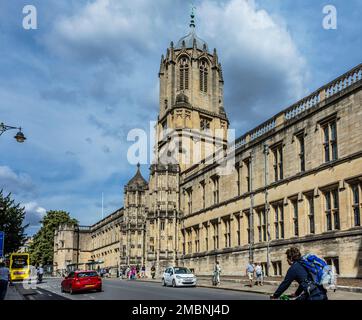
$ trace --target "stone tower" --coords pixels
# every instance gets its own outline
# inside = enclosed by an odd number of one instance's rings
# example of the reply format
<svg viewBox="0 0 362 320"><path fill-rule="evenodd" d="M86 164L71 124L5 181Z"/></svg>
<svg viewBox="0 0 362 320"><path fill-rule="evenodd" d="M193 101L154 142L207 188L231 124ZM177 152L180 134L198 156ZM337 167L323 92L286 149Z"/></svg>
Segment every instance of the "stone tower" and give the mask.
<svg viewBox="0 0 362 320"><path fill-rule="evenodd" d="M148 183L143 177L140 171L140 166L138 163L137 167L137 171L135 175L124 188L124 216L121 225L120 249L121 255L121 265L128 265L145 264L146 255L145 252L145 246L146 232L145 228L146 220L146 213L145 209L146 205L146 199L148 187Z"/></svg>
<svg viewBox="0 0 362 320"><path fill-rule="evenodd" d="M179 220L182 214L180 210L180 192L179 187L182 172L211 155L219 148L227 146L227 131L229 122L225 113L223 103L223 83L222 69L215 49L210 53L207 43L196 35L194 15L192 12L189 33L178 41L176 47L172 41L167 51L166 56L162 55L159 73L160 88L159 103L160 108L156 129L155 158L150 170L149 195L147 213L147 251L148 271L153 264L159 273L170 264L176 264L179 257L180 229Z"/></svg>
<svg viewBox="0 0 362 320"><path fill-rule="evenodd" d="M174 47L173 41L167 50L166 57L162 54L159 73L160 85L159 103L160 109L157 125L156 140L156 158L159 164L179 164L181 170L185 170L213 153L220 146L226 146L227 132L229 123L224 110L223 99L223 79L221 65L215 48L210 54L207 43L196 35L194 15L192 12L189 33L180 39Z"/></svg>

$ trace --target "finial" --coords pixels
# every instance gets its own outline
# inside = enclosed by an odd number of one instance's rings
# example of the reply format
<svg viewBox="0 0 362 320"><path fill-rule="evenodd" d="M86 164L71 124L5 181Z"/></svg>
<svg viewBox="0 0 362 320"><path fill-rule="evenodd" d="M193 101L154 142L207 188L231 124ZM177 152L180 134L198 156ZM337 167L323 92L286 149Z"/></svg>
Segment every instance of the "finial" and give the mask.
<svg viewBox="0 0 362 320"><path fill-rule="evenodd" d="M190 25L189 24L190 28L195 28L195 19L194 21L195 15L194 10L196 9L192 4L191 11L190 18L191 16Z"/></svg>
<svg viewBox="0 0 362 320"><path fill-rule="evenodd" d="M170 46L172 49L174 46L174 45L173 41L171 41Z"/></svg>

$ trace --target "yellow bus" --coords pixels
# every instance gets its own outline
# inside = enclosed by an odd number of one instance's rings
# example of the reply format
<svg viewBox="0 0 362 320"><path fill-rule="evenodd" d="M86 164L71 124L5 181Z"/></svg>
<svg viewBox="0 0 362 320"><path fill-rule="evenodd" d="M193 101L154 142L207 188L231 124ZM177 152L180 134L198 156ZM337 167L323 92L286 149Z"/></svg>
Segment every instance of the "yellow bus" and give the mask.
<svg viewBox="0 0 362 320"><path fill-rule="evenodd" d="M9 265L11 281L21 280L28 279L30 276L30 258L29 253L12 253L10 257Z"/></svg>

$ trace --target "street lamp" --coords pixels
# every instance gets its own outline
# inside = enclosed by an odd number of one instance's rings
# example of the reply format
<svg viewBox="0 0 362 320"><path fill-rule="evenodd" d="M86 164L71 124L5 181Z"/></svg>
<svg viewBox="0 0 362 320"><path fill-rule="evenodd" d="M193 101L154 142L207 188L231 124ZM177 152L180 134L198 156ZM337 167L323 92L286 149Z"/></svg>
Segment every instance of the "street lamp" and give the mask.
<svg viewBox="0 0 362 320"><path fill-rule="evenodd" d="M14 137L15 138L17 142L22 143L26 140L26 138L22 131L22 129L20 126L19 128L5 125L4 123L0 123L0 136L5 132L9 130L19 130Z"/></svg>

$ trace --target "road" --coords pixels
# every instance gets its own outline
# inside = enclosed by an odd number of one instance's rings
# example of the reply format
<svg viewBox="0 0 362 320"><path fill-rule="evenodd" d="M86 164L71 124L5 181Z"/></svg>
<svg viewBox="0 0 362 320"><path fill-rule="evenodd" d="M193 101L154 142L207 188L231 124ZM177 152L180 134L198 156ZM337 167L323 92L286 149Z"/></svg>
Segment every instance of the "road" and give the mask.
<svg viewBox="0 0 362 320"><path fill-rule="evenodd" d="M148 282L133 280L103 279L103 292L76 293L72 295L68 293L61 293L60 288L61 279L49 278L32 290L27 290L20 288L22 284L16 284L28 300L62 300L66 299L77 300L269 300L267 295L218 289L197 287L195 288L182 288L162 287L160 283Z"/></svg>

